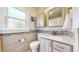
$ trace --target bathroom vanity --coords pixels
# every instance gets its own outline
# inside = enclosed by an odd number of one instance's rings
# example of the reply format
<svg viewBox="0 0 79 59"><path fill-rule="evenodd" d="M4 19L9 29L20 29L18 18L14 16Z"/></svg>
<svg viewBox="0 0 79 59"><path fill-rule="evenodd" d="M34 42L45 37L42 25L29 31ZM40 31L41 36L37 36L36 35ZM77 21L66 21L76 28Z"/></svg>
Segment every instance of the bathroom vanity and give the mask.
<svg viewBox="0 0 79 59"><path fill-rule="evenodd" d="M46 51L44 52L72 52L73 50L73 45L65 43L59 41L51 40L52 39L42 37L42 40L40 40L40 51L42 52Z"/></svg>
<svg viewBox="0 0 79 59"><path fill-rule="evenodd" d="M38 32L38 39L40 42L40 52L71 52L75 49L73 49L74 42L74 38L73 37L75 36L70 35L73 33L69 34L71 32L72 22L71 16L70 16L72 12L71 13L69 12L73 9L70 7L55 7L53 8L48 9L50 10L45 11L45 16L47 17L43 18L42 19L43 25L46 25L42 28L37 28L38 31L41 31L39 30L43 31L40 33ZM66 35L62 34L62 32L65 33L63 32L68 31L68 33L67 34L69 35ZM54 32L59 32L58 35L53 35L56 33L52 34L51 33ZM42 18L38 19L41 20L41 19ZM45 20L47 21L44 21Z"/></svg>
<svg viewBox="0 0 79 59"><path fill-rule="evenodd" d="M38 33L38 38L40 42L40 52L73 52L74 38L69 35L52 35L49 33Z"/></svg>

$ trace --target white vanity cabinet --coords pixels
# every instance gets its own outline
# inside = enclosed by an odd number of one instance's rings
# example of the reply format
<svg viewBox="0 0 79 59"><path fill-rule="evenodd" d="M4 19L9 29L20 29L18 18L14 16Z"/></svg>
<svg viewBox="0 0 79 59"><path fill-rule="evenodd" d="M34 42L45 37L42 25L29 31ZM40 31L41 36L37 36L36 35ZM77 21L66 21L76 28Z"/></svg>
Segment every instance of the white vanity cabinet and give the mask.
<svg viewBox="0 0 79 59"><path fill-rule="evenodd" d="M41 39L40 42L40 52L51 52L51 41L43 38L39 38Z"/></svg>
<svg viewBox="0 0 79 59"><path fill-rule="evenodd" d="M51 42L53 42L52 45L52 51L55 52L72 52L73 50L73 49L72 45L66 44L61 42L53 41Z"/></svg>
<svg viewBox="0 0 79 59"><path fill-rule="evenodd" d="M73 46L69 44L64 43L57 41L52 40L45 38L41 37L40 40L40 52L73 52Z"/></svg>

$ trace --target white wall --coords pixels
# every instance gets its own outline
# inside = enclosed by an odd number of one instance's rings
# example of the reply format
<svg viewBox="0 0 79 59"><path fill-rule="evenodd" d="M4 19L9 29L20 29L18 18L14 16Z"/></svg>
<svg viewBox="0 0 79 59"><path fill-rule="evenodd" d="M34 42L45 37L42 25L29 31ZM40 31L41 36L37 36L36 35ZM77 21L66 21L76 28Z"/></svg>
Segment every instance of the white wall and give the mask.
<svg viewBox="0 0 79 59"><path fill-rule="evenodd" d="M0 30L3 29L7 28L6 27L6 8L2 7L0 7Z"/></svg>
<svg viewBox="0 0 79 59"><path fill-rule="evenodd" d="M7 7L0 7L0 33L1 31L4 32L7 31L5 32L10 31L12 30L10 29L8 29L7 26ZM27 17L26 18L26 26L25 30L23 29L19 30L21 29L15 29L20 31L24 30L22 31L27 31L27 32L31 30L34 30L35 28L35 22L32 22L31 20L31 16L32 16L34 15L30 15L30 12L27 8L23 7L15 7L18 9L26 13ZM4 31L3 30L4 28Z"/></svg>
<svg viewBox="0 0 79 59"><path fill-rule="evenodd" d="M21 7L16 8L20 10L21 10L25 12L27 13L25 14L29 17L27 18L26 19L26 23L27 21L26 26L26 27L29 31L34 30L35 30L35 22L33 21L31 21L31 16L35 17L36 15L36 10L35 9L30 7L29 8L25 7L27 8Z"/></svg>
<svg viewBox="0 0 79 59"><path fill-rule="evenodd" d="M27 32L27 30L25 31L25 33L20 33L20 34L17 34L17 32L22 32L22 31L16 30L16 31L13 30L8 30L6 27L8 26L6 24L7 24L7 18L6 17L7 17L7 13L6 13L7 12L5 7L0 7L0 30L7 29L3 31L0 31L0 34L3 32L4 33L5 31L6 33L8 32L11 33L11 32L16 32L16 34L13 34L13 35L10 34L10 35L6 34L7 36L4 35L3 38L0 38L1 39L3 40L2 44L3 44L3 51L25 51L25 50L27 51L29 49L30 46L29 46L30 42L31 42L37 39L36 37L36 32ZM26 23L26 29L28 29L30 31L32 29L36 28L34 26L35 23L31 21L30 17L32 17L30 16L30 13L29 13L30 11L25 8L19 7L18 9L22 10L23 11L27 13L28 16L28 18L26 18L26 21L27 23ZM23 39L24 38L26 40L25 42L21 43L18 42L19 39ZM10 45L7 44L12 43L12 45L11 44ZM19 46L17 47L17 45ZM16 32L16 31L18 31ZM13 43L15 43L13 44ZM20 47L18 48L18 47ZM29 11L29 12L28 12ZM2 37L2 36L1 36ZM21 45L21 46L20 45ZM14 48L15 47L15 48Z"/></svg>
<svg viewBox="0 0 79 59"><path fill-rule="evenodd" d="M73 16L72 14L73 18L72 17L73 20L72 27L75 28L79 28L79 7L73 7L72 10L73 14L72 12Z"/></svg>

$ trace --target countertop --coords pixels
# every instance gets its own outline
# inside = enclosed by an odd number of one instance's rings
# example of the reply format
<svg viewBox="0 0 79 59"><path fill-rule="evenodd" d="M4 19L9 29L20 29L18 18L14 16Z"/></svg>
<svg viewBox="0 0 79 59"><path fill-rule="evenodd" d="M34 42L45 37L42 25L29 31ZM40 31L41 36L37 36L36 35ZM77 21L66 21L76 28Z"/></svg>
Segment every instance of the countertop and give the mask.
<svg viewBox="0 0 79 59"><path fill-rule="evenodd" d="M74 43L74 38L70 36L66 35L51 35L40 33L38 33L38 36L42 37L40 38L45 38L51 40L58 41L64 43L73 45Z"/></svg>
<svg viewBox="0 0 79 59"><path fill-rule="evenodd" d="M33 30L34 31L30 30L28 31L29 30L0 30L0 34L7 34L18 33L25 33L36 32Z"/></svg>

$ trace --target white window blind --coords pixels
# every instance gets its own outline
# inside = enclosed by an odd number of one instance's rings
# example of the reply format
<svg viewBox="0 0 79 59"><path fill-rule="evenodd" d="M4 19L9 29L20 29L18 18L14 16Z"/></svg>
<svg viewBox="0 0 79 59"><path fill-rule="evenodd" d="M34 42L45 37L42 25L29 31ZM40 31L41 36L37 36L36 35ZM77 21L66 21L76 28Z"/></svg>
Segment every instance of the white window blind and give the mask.
<svg viewBox="0 0 79 59"><path fill-rule="evenodd" d="M23 29L27 28L25 27L26 25L25 16L26 18L26 13L22 11L15 8L8 8L8 29L21 29L25 28Z"/></svg>
<svg viewBox="0 0 79 59"><path fill-rule="evenodd" d="M8 17L11 17L16 19L25 20L25 13L21 11L16 9L17 8L8 8Z"/></svg>

